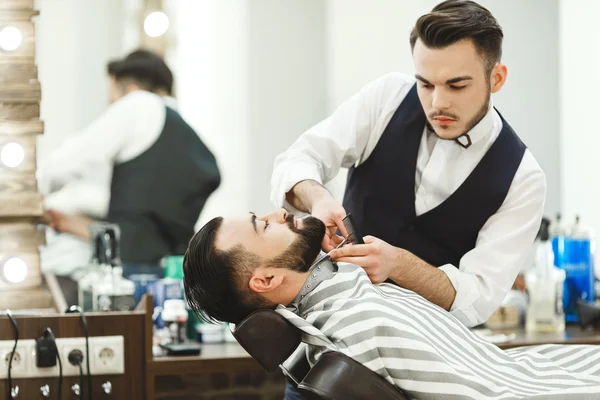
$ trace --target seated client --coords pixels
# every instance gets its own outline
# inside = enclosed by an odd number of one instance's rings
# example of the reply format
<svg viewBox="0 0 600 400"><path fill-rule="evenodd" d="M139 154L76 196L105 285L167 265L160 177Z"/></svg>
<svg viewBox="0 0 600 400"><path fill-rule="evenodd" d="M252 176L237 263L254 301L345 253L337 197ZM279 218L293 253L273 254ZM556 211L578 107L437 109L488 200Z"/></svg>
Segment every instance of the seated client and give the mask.
<svg viewBox="0 0 600 400"><path fill-rule="evenodd" d="M545 345L504 351L480 338L449 313L413 292L389 283L373 284L362 268L351 264L333 262L321 254L321 243L325 230L323 223L314 217L298 219L282 210L258 218L253 214L238 218L216 218L207 223L191 240L184 261L184 282L186 297L193 310L206 319L238 323L255 310L266 308L275 309L302 331L309 361L312 365L326 351L337 351L346 354L404 390L410 396L416 399L449 398L499 399L532 398L557 399L589 399L591 393L600 393L600 347L581 345Z"/></svg>

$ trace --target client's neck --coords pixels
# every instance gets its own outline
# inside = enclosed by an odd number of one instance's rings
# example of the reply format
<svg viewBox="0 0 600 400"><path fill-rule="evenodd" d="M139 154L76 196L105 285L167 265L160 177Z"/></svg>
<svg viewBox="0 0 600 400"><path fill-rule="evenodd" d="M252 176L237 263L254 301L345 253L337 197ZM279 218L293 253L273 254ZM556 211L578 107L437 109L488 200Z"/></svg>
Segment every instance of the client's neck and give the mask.
<svg viewBox="0 0 600 400"><path fill-rule="evenodd" d="M310 270L305 272L296 272L287 276L287 280L286 284L287 288L286 293L283 300L281 304L288 306L298 295L302 289L306 281L310 275Z"/></svg>
<svg viewBox="0 0 600 400"><path fill-rule="evenodd" d="M289 297L286 297L285 302L280 303L289 306L300 293L304 286L307 280L311 275L313 268L317 267L317 263L320 265L328 260L322 260L322 254L319 254L307 272L295 273L292 275L288 276L288 291Z"/></svg>

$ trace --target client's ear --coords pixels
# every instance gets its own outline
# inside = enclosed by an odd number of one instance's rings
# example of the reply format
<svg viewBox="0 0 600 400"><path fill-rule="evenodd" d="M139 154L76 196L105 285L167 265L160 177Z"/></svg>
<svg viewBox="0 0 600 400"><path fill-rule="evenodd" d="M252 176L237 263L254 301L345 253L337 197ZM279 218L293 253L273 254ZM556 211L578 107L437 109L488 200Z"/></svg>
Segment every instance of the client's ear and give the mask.
<svg viewBox="0 0 600 400"><path fill-rule="evenodd" d="M277 268L262 268L258 267L254 272L250 278L249 286L251 290L257 293L266 293L271 291L279 287L283 282L284 277L282 273L284 271L277 271Z"/></svg>

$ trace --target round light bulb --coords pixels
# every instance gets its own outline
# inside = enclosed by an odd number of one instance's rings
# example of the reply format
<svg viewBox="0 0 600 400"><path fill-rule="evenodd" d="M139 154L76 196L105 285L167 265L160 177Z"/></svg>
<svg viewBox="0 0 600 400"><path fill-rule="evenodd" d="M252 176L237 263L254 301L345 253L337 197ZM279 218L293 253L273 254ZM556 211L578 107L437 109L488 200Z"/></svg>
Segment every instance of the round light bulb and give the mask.
<svg viewBox="0 0 600 400"><path fill-rule="evenodd" d="M169 19L167 15L162 12L158 11L150 13L145 19L144 24L144 30L147 35L151 37L157 37L163 35L167 30L169 26Z"/></svg>
<svg viewBox="0 0 600 400"><path fill-rule="evenodd" d="M20 258L14 257L5 261L3 267L3 274L6 280L11 283L15 284L24 281L27 275L27 264Z"/></svg>
<svg viewBox="0 0 600 400"><path fill-rule="evenodd" d="M12 142L3 146L0 152L0 162L6 166L10 168L15 168L22 164L24 160L25 156L23 147L17 143Z"/></svg>
<svg viewBox="0 0 600 400"><path fill-rule="evenodd" d="M8 26L0 30L0 48L5 51L13 51L17 49L21 45L23 38L21 31L17 28L12 26Z"/></svg>

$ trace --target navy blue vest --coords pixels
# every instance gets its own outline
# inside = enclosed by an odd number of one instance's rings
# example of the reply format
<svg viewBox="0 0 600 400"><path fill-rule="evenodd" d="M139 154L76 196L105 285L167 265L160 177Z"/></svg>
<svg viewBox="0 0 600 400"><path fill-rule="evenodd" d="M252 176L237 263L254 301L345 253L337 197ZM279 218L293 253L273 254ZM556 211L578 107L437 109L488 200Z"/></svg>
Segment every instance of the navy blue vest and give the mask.
<svg viewBox="0 0 600 400"><path fill-rule="evenodd" d="M115 166L113 170L110 201L107 221L119 224L121 231L121 257L124 263L156 263L165 255L183 255L194 232L194 226L207 199L220 185L220 174L215 158L196 133L182 118L176 111L166 107L166 118L162 132L155 143L146 151L134 159Z"/></svg>
<svg viewBox="0 0 600 400"><path fill-rule="evenodd" d="M415 84L393 115L371 155L359 167L350 167L343 204L346 211L353 214L362 235L371 235L379 238L394 246L404 248L432 265L437 267L450 263L457 267L463 255L474 248L479 231L487 221L502 205L524 154L526 147L504 119L500 134L473 171L454 193L437 207L419 216L415 213L415 179L418 150L426 122L426 118L418 97Z"/></svg>

